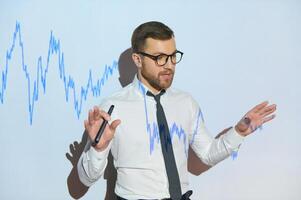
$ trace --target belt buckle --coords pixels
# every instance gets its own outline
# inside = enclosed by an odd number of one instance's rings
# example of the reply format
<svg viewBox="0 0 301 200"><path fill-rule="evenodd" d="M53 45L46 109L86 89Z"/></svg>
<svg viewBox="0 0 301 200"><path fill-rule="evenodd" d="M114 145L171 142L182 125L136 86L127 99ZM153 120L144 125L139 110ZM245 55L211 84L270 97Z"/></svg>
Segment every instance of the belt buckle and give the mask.
<svg viewBox="0 0 301 200"><path fill-rule="evenodd" d="M193 191L192 190L188 190L185 194L182 195L181 200L188 200L191 195L192 195ZM161 200L173 200L170 198L165 198L163 199L158 199Z"/></svg>

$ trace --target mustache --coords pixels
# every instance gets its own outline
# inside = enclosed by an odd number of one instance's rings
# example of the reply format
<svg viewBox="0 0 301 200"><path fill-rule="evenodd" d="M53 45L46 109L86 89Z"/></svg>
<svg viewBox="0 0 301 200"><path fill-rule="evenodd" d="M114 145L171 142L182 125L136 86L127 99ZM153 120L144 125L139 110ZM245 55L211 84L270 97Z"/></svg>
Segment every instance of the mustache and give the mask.
<svg viewBox="0 0 301 200"><path fill-rule="evenodd" d="M173 75L174 73L174 71L170 69L168 69L164 71L158 73L159 77L161 75L171 75L169 74Z"/></svg>

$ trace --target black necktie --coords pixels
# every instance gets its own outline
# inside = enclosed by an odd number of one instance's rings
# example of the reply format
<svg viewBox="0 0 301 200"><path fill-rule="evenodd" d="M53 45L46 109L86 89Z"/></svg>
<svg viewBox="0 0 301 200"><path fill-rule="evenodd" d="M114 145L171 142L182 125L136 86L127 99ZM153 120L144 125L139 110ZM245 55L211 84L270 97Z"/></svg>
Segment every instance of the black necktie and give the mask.
<svg viewBox="0 0 301 200"><path fill-rule="evenodd" d="M151 96L155 98L157 111L156 113L159 132L161 144L161 147L164 159L166 171L168 179L169 185L170 198L173 200L180 200L182 195L180 181L174 156L171 138L170 135L169 129L163 108L160 102L160 99L161 95L165 93L165 90L163 90L157 95L153 95L149 90L147 93L148 96Z"/></svg>

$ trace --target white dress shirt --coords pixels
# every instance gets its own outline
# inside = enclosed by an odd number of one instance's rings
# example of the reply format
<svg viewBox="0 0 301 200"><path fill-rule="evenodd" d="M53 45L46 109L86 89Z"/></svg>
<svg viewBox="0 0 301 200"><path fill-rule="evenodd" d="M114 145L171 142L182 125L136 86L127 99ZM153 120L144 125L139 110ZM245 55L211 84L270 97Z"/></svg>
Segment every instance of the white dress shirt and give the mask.
<svg viewBox="0 0 301 200"><path fill-rule="evenodd" d="M102 101L100 108L106 111L112 105L116 105L112 114L112 120L120 119L121 123L117 128L114 137L107 148L101 152L96 151L91 145L91 141L88 142L82 155L78 163L78 171L81 182L87 186L91 186L96 181L103 175L107 162L107 157L110 149L114 159L114 164L117 171L117 178L115 192L117 195L127 199L156 199L169 198L169 194L168 183L157 124L156 115L156 103L154 98L146 95L147 87L144 85L135 77L134 81L129 85L118 92L107 98ZM163 107L170 130L174 154L180 179L182 192L185 193L189 188L187 163L188 157L188 149L190 145L199 158L208 165L212 166L230 156L233 152L237 151L244 137L238 134L233 127L227 133L216 139L209 135L205 127L202 113L197 103L189 94L169 87L161 97L160 101Z"/></svg>

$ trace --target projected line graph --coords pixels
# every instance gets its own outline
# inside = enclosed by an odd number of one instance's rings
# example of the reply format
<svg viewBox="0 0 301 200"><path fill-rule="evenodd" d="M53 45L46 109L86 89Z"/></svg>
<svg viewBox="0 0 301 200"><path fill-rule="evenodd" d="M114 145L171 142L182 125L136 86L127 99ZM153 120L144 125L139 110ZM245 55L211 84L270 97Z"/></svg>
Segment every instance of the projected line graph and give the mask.
<svg viewBox="0 0 301 200"><path fill-rule="evenodd" d="M146 104L146 88L142 85L140 81L139 82L139 88L144 98L144 106L146 118L146 128L148 135L149 133L150 147L150 153L151 155L154 149L155 143L155 141L158 145L160 142L160 137L158 124L156 122L150 123L148 116L148 112ZM170 136L172 142L174 135L176 135L180 141L181 137L185 148L184 148L186 156L188 156L188 149L189 145L186 141L187 139L187 135L182 127L174 122L169 128ZM196 129L198 128L198 124L200 121L200 117L203 122L204 120L203 115L200 109L199 112L197 120L197 125L195 131L194 130L192 141L189 143L191 144L193 143L195 136L197 133Z"/></svg>
<svg viewBox="0 0 301 200"><path fill-rule="evenodd" d="M28 102L28 106L29 120L31 126L33 122L33 116L35 104L39 99L39 95L42 86L43 94L47 93L46 92L47 82L47 76L50 62L53 57L57 55L58 62L59 76L64 88L66 101L68 102L70 98L73 98L73 104L74 108L77 118L79 118L81 113L83 104L87 99L87 95L91 92L94 97L99 97L101 93L102 88L110 76L112 76L118 65L114 60L111 66L106 65L104 69L103 73L101 77L96 78L94 82L91 69L89 71L88 77L86 85L80 87L79 97L76 90L76 81L72 77L66 73L65 68L64 54L62 50L60 40L55 37L52 30L50 34L48 51L46 64L43 66L43 60L41 56L38 57L36 69L36 76L32 76L29 72L28 67L25 60L25 50L24 45L22 40L21 27L20 23L17 20L16 24L11 45L6 52L5 65L4 67L0 66L0 69L2 69L1 76L0 100L3 105L5 101L5 93L7 89L7 83L9 72L10 66L9 64L16 48L20 48L21 52L21 59L22 63L21 70L23 71L27 81Z"/></svg>
<svg viewBox="0 0 301 200"><path fill-rule="evenodd" d="M179 140L182 140L186 157L188 157L188 153L189 145L191 145L194 143L196 135L200 133L198 133L198 128L200 124L200 123L204 123L204 118L201 109L199 109L196 121L196 126L194 129L191 140L192 141L186 142L188 134L185 131L182 127L174 122L172 124L169 128L170 135L171 141L172 142L174 136L177 136ZM159 129L164 127L158 127L158 124L155 122L151 123L149 120L148 115L148 110L146 104L146 88L142 85L140 81L139 82L139 88L144 98L144 106L146 118L146 128L148 135L149 133L150 149L150 153L151 155L154 150L155 144L159 144L160 142L160 136ZM238 150L231 152L231 156L234 161L237 158L238 154Z"/></svg>

